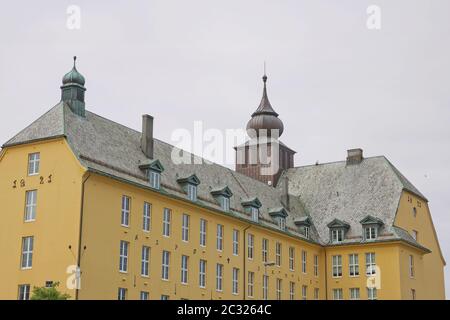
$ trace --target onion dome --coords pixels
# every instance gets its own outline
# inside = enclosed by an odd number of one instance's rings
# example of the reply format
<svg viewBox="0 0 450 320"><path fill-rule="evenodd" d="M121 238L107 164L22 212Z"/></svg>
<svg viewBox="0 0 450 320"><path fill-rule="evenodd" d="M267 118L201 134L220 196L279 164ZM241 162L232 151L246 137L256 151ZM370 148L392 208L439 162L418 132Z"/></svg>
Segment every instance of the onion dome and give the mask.
<svg viewBox="0 0 450 320"><path fill-rule="evenodd" d="M63 85L72 84L77 84L83 86L84 86L85 82L85 78L80 74L76 68L76 55L74 58L74 64L72 70L66 74L64 76L62 81Z"/></svg>
<svg viewBox="0 0 450 320"><path fill-rule="evenodd" d="M267 95L267 89L266 87L267 77L264 73L263 80L264 84L263 95L259 106L256 111L252 114L251 118L247 124L247 132L252 138L256 130L256 136L263 135L271 136L271 130L278 130L278 137L282 135L284 128L283 122L278 118L278 114L271 105Z"/></svg>

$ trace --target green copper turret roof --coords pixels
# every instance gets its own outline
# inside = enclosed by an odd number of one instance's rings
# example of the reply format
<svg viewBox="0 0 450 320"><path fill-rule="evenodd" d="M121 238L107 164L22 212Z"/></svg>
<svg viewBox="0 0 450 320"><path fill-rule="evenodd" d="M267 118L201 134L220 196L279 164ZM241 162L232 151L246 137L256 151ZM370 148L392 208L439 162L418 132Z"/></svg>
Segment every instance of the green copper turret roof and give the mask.
<svg viewBox="0 0 450 320"><path fill-rule="evenodd" d="M84 76L80 73L78 71L76 68L76 56L74 56L74 64L72 70L66 74L64 76L62 81L63 85L72 84L77 84L83 86L84 86L85 82L85 80Z"/></svg>

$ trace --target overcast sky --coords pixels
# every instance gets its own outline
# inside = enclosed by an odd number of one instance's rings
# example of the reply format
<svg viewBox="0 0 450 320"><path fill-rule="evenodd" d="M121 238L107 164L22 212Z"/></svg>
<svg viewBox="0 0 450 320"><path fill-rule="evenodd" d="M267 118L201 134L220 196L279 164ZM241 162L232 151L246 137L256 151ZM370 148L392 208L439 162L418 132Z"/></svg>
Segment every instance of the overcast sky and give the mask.
<svg viewBox="0 0 450 320"><path fill-rule="evenodd" d="M348 148L362 147L366 156L384 155L427 196L445 258L450 261L450 215L448 201L450 197L450 44L450 1L446 0L382 0L238 1L234 0L140 1L21 1L2 1L0 13L0 142L4 142L59 101L61 78L71 68L73 55L78 55L78 69L86 78L86 101L89 110L140 131L142 113L149 113L155 117L155 137L170 142L172 131L181 128L192 130L194 121L201 120L205 128L243 128L258 105L262 91L263 60L267 61L269 99L286 126L282 141L297 151L296 165L344 160ZM366 8L373 3L381 8L381 30L368 30ZM81 10L81 29L67 29L68 5L77 5ZM450 273L447 267L446 277L449 284ZM447 283L447 296L450 296L450 287Z"/></svg>

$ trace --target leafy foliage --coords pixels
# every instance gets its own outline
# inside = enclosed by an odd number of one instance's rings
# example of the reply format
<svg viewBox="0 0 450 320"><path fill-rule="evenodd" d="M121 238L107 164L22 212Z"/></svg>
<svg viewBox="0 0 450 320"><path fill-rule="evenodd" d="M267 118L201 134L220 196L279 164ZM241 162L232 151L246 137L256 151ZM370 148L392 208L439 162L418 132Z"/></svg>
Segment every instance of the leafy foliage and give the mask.
<svg viewBox="0 0 450 320"><path fill-rule="evenodd" d="M65 293L64 294L58 291L57 288L59 286L59 282L58 282L51 284L51 287L34 287L33 290L32 295L30 299L33 300L66 300L70 299L70 295Z"/></svg>

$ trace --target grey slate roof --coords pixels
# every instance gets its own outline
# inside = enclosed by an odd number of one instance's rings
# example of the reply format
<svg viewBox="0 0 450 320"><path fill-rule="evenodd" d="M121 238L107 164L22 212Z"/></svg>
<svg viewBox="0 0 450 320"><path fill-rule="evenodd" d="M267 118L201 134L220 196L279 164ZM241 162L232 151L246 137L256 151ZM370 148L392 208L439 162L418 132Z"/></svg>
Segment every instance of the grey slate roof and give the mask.
<svg viewBox="0 0 450 320"><path fill-rule="evenodd" d="M300 237L299 228L294 222L305 220L308 216L313 223L310 233L311 240L324 244L329 242L328 223L337 218L350 224L346 243L361 242L362 231L360 221L368 215L381 219L384 223L379 237L379 241L399 239L420 247L405 230L392 226L402 190L406 189L426 199L386 158L382 157L365 158L362 163L357 165L347 166L345 161L319 165L293 168L285 171L279 181L288 180L289 199L288 216L286 220L287 232ZM85 118L75 115L66 104L60 103L4 144L4 147L52 137L65 136L71 148L82 164L91 170L144 187L148 187L148 182L143 171L138 167L149 162L140 148L141 133L88 111ZM277 228L269 212L285 206L282 186L274 188L225 167L203 160L203 164L174 164L170 157L174 147L155 138L154 145L154 158L159 160L165 169L162 174L162 192L178 197L187 198L177 179L195 174L201 180L198 189L199 204L220 211L219 204L210 192L227 186L233 193L230 202L231 214L242 219L250 220L241 203L256 197L262 202L260 223L269 227Z"/></svg>

